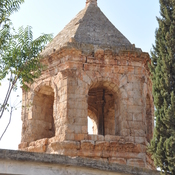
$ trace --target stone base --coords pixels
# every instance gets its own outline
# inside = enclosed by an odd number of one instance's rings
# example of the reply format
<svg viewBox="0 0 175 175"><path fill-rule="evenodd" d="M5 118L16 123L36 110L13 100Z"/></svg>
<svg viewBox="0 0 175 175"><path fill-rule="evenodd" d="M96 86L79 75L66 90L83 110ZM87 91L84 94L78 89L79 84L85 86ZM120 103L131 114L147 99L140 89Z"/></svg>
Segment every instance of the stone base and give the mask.
<svg viewBox="0 0 175 175"><path fill-rule="evenodd" d="M146 154L146 144L144 143L140 143L128 142L123 138L119 136L106 136L88 135L87 140L75 141L71 141L69 140L65 141L61 141L56 137L55 137L48 139L47 138L39 140L29 143L26 142L19 144L19 150L31 152L38 152L45 153L62 155L74 157L85 157L94 159L99 160L110 163L116 163L137 167L143 167L149 169L155 169L153 162L150 157L150 156ZM111 140L113 141L108 141Z"/></svg>

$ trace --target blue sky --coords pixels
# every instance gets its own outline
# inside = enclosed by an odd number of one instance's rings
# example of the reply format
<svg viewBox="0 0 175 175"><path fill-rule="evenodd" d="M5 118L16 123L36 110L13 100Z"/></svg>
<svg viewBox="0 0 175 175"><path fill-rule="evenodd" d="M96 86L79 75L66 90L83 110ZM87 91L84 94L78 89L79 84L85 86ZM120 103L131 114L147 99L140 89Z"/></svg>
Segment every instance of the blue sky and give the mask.
<svg viewBox="0 0 175 175"><path fill-rule="evenodd" d="M157 0L120 0L98 0L98 5L103 12L108 18L124 36L128 38L129 41L137 47L142 49L142 51L150 53L151 48L154 43L155 37L155 31L158 26L156 19L156 16L160 17L159 12L159 1ZM19 11L11 16L11 19L16 30L21 26L25 26L29 25L33 27L34 38L38 37L42 33L53 33L54 35L58 34L71 19L74 18L77 13L85 7L85 0L48 0L25 0L25 3L21 7ZM13 113L12 121L8 130L0 143L0 148L9 149L16 149L20 141L21 133L21 113L19 107L18 110ZM8 122L9 115L7 112L0 121L0 135ZM7 82L4 81L3 86L0 87L0 101L2 101L4 95L7 88ZM16 99L16 93L14 95L11 99L12 105ZM21 94L20 88L17 93Z"/></svg>

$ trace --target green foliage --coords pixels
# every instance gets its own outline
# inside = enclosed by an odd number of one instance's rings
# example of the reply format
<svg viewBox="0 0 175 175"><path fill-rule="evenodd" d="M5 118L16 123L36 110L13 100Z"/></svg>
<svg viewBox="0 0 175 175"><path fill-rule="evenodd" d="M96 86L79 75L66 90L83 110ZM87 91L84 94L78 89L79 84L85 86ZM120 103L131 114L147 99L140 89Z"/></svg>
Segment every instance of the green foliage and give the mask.
<svg viewBox="0 0 175 175"><path fill-rule="evenodd" d="M151 76L153 84L153 88L154 104L156 109L155 111L156 121L156 125L153 138L150 145L149 150L152 155L156 166L161 168L162 174L166 174L170 173L174 175L175 173L175 0L160 0L160 10L161 18L157 18L159 27L156 31L156 37L155 46L153 46L153 50L151 54L152 56L152 62L150 68L151 72Z"/></svg>
<svg viewBox="0 0 175 175"><path fill-rule="evenodd" d="M8 107L8 101L12 91L17 88L17 82L21 82L20 83L23 89L27 89L28 85L32 83L37 78L41 75L41 71L43 70L43 66L41 63L41 58L39 54L47 43L52 39L52 34L43 34L39 37L37 39L33 39L32 28L29 26L25 28L21 27L19 29L17 32L12 28L12 24L9 18L11 14L19 9L20 5L25 0L1 0L0 3L0 84L3 79L8 77L9 84L5 98L2 104L0 104L0 118L2 117L4 112ZM13 107L11 107L11 112L12 112ZM0 141L1 139L2 137L0 137ZM11 113L10 116L13 114Z"/></svg>
<svg viewBox="0 0 175 175"><path fill-rule="evenodd" d="M34 80L40 76L42 69L43 71L43 66L41 62L41 58L39 54L42 50L47 42L51 40L53 35L49 34L44 34L37 38L38 39L33 40L33 35L32 30L30 26L29 26L25 28L21 27L19 28L18 32L14 32L10 34L8 42L8 44L6 44L6 49L1 51L0 60L0 81L10 75L9 81L9 85L6 96L4 102L0 106L0 118L1 118L8 104L8 100L10 96L12 90L16 88L17 81L19 81L22 87L22 88L26 90L29 84L33 83Z"/></svg>
<svg viewBox="0 0 175 175"><path fill-rule="evenodd" d="M5 50L8 44L8 42L10 35L10 29L12 24L9 18L12 13L19 10L20 6L24 1L25 0L1 0L0 3L0 55L2 54L2 50Z"/></svg>
<svg viewBox="0 0 175 175"><path fill-rule="evenodd" d="M20 6L20 4L21 4L25 1L23 0L1 0L0 3L0 24L1 26L3 22L5 22L9 21L9 18L12 13L19 10Z"/></svg>
<svg viewBox="0 0 175 175"><path fill-rule="evenodd" d="M20 27L17 33L11 34L8 46L3 52L2 57L0 60L0 68L1 66L0 73L0 81L8 75L12 75L14 81L14 79L18 79L23 87L24 88L26 88L26 85L29 84L33 83L34 79L38 78L41 73L43 67L40 61L40 57L39 54L42 50L47 42L51 40L52 36L52 35L48 34L44 34L37 38L37 39L33 40L33 35L32 30L30 26L26 27L27 28Z"/></svg>

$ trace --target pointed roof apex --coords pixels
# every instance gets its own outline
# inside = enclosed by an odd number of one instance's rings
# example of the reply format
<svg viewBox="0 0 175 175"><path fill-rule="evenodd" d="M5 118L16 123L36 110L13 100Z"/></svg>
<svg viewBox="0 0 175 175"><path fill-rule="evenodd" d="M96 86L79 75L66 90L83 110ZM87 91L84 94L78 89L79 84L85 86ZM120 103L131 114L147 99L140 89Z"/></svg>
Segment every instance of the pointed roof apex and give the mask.
<svg viewBox="0 0 175 175"><path fill-rule="evenodd" d="M96 6L97 6L97 0L86 0L86 6L90 5L88 4L92 4Z"/></svg>
<svg viewBox="0 0 175 175"><path fill-rule="evenodd" d="M114 48L117 52L122 49L128 49L132 50L133 46L125 36L113 25L103 13L97 5L97 0L86 0L86 7L76 15L76 17L70 21L70 23L66 25L64 29L53 39L51 43L50 42L42 53L43 57L51 54L62 47L67 46L76 47L80 49L85 53L85 52L89 52L91 51L86 48L97 48Z"/></svg>

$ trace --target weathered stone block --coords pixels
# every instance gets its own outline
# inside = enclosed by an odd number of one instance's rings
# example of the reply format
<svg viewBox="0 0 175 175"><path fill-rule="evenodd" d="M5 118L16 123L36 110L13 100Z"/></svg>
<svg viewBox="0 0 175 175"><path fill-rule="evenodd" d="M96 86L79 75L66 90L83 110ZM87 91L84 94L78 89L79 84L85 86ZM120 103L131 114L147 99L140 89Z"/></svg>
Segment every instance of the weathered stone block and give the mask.
<svg viewBox="0 0 175 175"><path fill-rule="evenodd" d="M110 158L109 161L111 163L116 163L126 165L126 159L122 158Z"/></svg>
<svg viewBox="0 0 175 175"><path fill-rule="evenodd" d="M117 136L105 135L105 141L119 141L121 138L121 136Z"/></svg>
<svg viewBox="0 0 175 175"><path fill-rule="evenodd" d="M63 142L58 141L56 142L51 143L51 146L54 151L56 151L64 149L66 150L67 149L72 149L76 150L80 149L80 142L74 141L61 141Z"/></svg>
<svg viewBox="0 0 175 175"><path fill-rule="evenodd" d="M31 112L29 112L28 115L28 119L31 120L32 120L33 113Z"/></svg>
<svg viewBox="0 0 175 175"><path fill-rule="evenodd" d="M28 144L27 142L23 142L18 145L18 149L20 149L20 150L25 148L29 145Z"/></svg>
<svg viewBox="0 0 175 175"><path fill-rule="evenodd" d="M48 142L48 138L43 138L45 139L37 140L35 143L36 146L43 145L47 145Z"/></svg>
<svg viewBox="0 0 175 175"><path fill-rule="evenodd" d="M87 134L75 134L75 139L76 141L87 140L88 137Z"/></svg>
<svg viewBox="0 0 175 175"><path fill-rule="evenodd" d="M87 118L75 118L75 123L73 124L78 125L82 126L87 125Z"/></svg>
<svg viewBox="0 0 175 175"><path fill-rule="evenodd" d="M79 134L82 133L82 126L78 126L76 125L74 130L75 134Z"/></svg>
<svg viewBox="0 0 175 175"><path fill-rule="evenodd" d="M144 144L145 142L145 137L135 137L135 143Z"/></svg>
<svg viewBox="0 0 175 175"><path fill-rule="evenodd" d="M142 106L134 105L129 105L127 111L133 113L141 113L143 111L143 107Z"/></svg>
<svg viewBox="0 0 175 175"><path fill-rule="evenodd" d="M140 167L145 167L145 162L141 159L128 159L127 161L127 165L131 166Z"/></svg>
<svg viewBox="0 0 175 175"><path fill-rule="evenodd" d="M122 79L121 77L119 84L120 82L119 88L127 84L128 80L126 75L124 75L123 77L122 75Z"/></svg>
<svg viewBox="0 0 175 175"><path fill-rule="evenodd" d="M123 112L120 120L121 120L122 123L123 119L125 121L133 121L133 113L127 113L127 111L125 112Z"/></svg>
<svg viewBox="0 0 175 175"><path fill-rule="evenodd" d="M40 145L38 146L29 146L28 149L29 152L37 152L42 153L46 152L46 146L44 145Z"/></svg>
<svg viewBox="0 0 175 175"><path fill-rule="evenodd" d="M65 140L75 140L75 134L73 133L69 133L65 134Z"/></svg>
<svg viewBox="0 0 175 175"><path fill-rule="evenodd" d="M125 90L128 91L132 91L133 89L133 83L128 83L124 85Z"/></svg>
<svg viewBox="0 0 175 175"><path fill-rule="evenodd" d="M144 126L143 122L133 121L128 121L127 123L130 129L131 128L133 131L134 129L139 130L145 130L145 124Z"/></svg>
<svg viewBox="0 0 175 175"><path fill-rule="evenodd" d="M121 137L122 136L126 136L130 135L130 129L122 129L120 132Z"/></svg>
<svg viewBox="0 0 175 175"><path fill-rule="evenodd" d="M145 137L146 135L145 131L141 129L135 130L132 129L131 132L131 136L138 137Z"/></svg>
<svg viewBox="0 0 175 175"><path fill-rule="evenodd" d="M48 140L48 145L51 143L56 142L60 140L60 137L56 136L54 137L53 137L49 139Z"/></svg>
<svg viewBox="0 0 175 175"><path fill-rule="evenodd" d="M81 143L81 149L84 150L94 150L95 142L94 141L82 140Z"/></svg>
<svg viewBox="0 0 175 175"><path fill-rule="evenodd" d="M101 135L98 135L97 139L99 140L97 141L104 141L105 140L105 136Z"/></svg>
<svg viewBox="0 0 175 175"><path fill-rule="evenodd" d="M133 113L133 120L136 121L143 121L143 114L141 113Z"/></svg>
<svg viewBox="0 0 175 175"><path fill-rule="evenodd" d="M108 150L110 145L110 142L104 141L96 141L95 147L95 151L98 150L99 151Z"/></svg>
<svg viewBox="0 0 175 175"><path fill-rule="evenodd" d="M97 141L98 139L98 135L94 135L88 134L87 138L88 136L88 140Z"/></svg>
<svg viewBox="0 0 175 175"><path fill-rule="evenodd" d="M134 73L137 75L142 75L143 73L143 67L135 67L134 69Z"/></svg>
<svg viewBox="0 0 175 175"><path fill-rule="evenodd" d="M87 134L88 133L88 129L87 126L82 126L81 129L81 133L83 134Z"/></svg>

